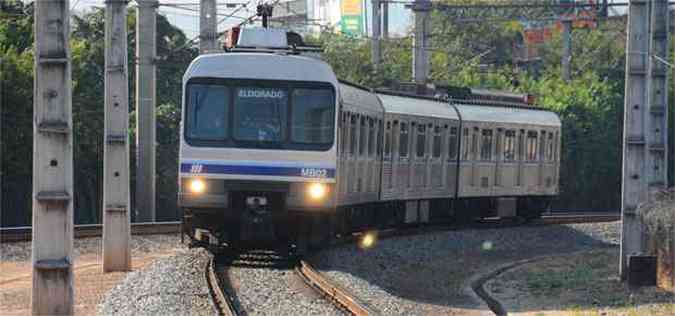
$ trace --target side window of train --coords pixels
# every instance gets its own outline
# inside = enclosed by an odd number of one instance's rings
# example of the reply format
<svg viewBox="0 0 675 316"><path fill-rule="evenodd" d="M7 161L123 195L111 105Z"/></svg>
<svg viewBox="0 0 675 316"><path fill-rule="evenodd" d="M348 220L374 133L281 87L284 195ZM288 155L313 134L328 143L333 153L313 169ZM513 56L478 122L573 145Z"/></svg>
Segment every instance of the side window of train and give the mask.
<svg viewBox="0 0 675 316"><path fill-rule="evenodd" d="M536 161L537 159L537 141L538 135L536 131L528 131L527 134L527 155L526 160L529 161Z"/></svg>
<svg viewBox="0 0 675 316"><path fill-rule="evenodd" d="M369 133L368 152L368 156L374 156L375 152L376 143L375 138L376 133L375 132L375 120L373 119L369 119Z"/></svg>
<svg viewBox="0 0 675 316"><path fill-rule="evenodd" d="M521 130L519 135L518 142L518 157L517 159L522 161L525 160L526 160L525 151L525 131L523 130Z"/></svg>
<svg viewBox="0 0 675 316"><path fill-rule="evenodd" d="M546 158L546 147L547 149L546 142L546 138L547 134L545 131L541 131L539 139L540 143L539 144L539 154L538 156L540 161L544 161Z"/></svg>
<svg viewBox="0 0 675 316"><path fill-rule="evenodd" d="M376 150L376 156L379 157L382 155L383 147L382 149L383 129L383 121L380 119L377 120L376 131L376 145L377 143Z"/></svg>
<svg viewBox="0 0 675 316"><path fill-rule="evenodd" d="M390 120L389 122L386 122L385 136L384 143L384 157L388 157L387 158L391 157L391 148L392 128Z"/></svg>
<svg viewBox="0 0 675 316"><path fill-rule="evenodd" d="M348 117L347 112L342 112L341 118L340 131L340 152L344 155L346 154L347 146L346 147L347 141L347 133L349 124L348 123Z"/></svg>
<svg viewBox="0 0 675 316"><path fill-rule="evenodd" d="M554 138L554 134L552 133L548 133L547 147L546 160L550 162L554 161L554 143L555 145Z"/></svg>
<svg viewBox="0 0 675 316"><path fill-rule="evenodd" d="M401 121L400 126L399 148L399 157L407 157L408 155L408 138L409 134L408 127L407 123Z"/></svg>
<svg viewBox="0 0 675 316"><path fill-rule="evenodd" d="M349 154L352 155L356 153L357 138L357 134L356 136L358 121L356 115L355 116L352 112L350 115L350 131L349 150Z"/></svg>
<svg viewBox="0 0 675 316"><path fill-rule="evenodd" d="M457 136L458 128L456 127L451 127L450 130L448 142L448 160L456 160L457 156L457 146L458 134Z"/></svg>
<svg viewBox="0 0 675 316"><path fill-rule="evenodd" d="M506 161L512 161L516 160L516 150L515 146L516 142L516 131L514 130L506 130L504 134L505 135L504 139L504 143L503 158Z"/></svg>
<svg viewBox="0 0 675 316"><path fill-rule="evenodd" d="M471 149L470 158L473 160L477 160L478 156L477 157L478 147L478 133L479 129L476 127L471 135Z"/></svg>
<svg viewBox="0 0 675 316"><path fill-rule="evenodd" d="M492 159L492 147L493 135L493 131L489 129L483 129L481 135L482 135L481 139L481 143L480 160L483 160L488 161Z"/></svg>
<svg viewBox="0 0 675 316"><path fill-rule="evenodd" d="M359 150L358 155L360 156L364 156L365 152L368 133L367 128L366 116L361 116L360 125L360 133L359 146Z"/></svg>
<svg viewBox="0 0 675 316"><path fill-rule="evenodd" d="M461 141L462 152L461 159L464 160L469 160L470 150L470 129L468 128L464 128L462 132L462 143Z"/></svg>
<svg viewBox="0 0 675 316"><path fill-rule="evenodd" d="M441 142L442 138L441 133L441 127L439 126L435 126L434 128L433 145L432 156L435 158L439 158L441 155Z"/></svg>
<svg viewBox="0 0 675 316"><path fill-rule="evenodd" d="M426 125L424 124L418 124L417 131L417 141L416 156L419 157L423 157L425 156L426 134Z"/></svg>

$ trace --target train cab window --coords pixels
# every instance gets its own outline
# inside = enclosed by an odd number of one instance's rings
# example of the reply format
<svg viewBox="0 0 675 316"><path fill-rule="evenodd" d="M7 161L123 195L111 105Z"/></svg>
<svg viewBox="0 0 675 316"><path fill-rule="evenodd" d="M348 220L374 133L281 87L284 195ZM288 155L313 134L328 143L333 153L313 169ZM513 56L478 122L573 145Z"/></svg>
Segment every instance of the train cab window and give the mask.
<svg viewBox="0 0 675 316"><path fill-rule="evenodd" d="M536 161L537 159L537 142L538 136L537 132L533 131L528 131L527 136L527 144L526 142L527 150L527 155L526 160L529 161Z"/></svg>
<svg viewBox="0 0 675 316"><path fill-rule="evenodd" d="M392 135L391 122L387 122L386 125L385 135L384 144L384 156L386 157L390 157L391 155L391 141Z"/></svg>
<svg viewBox="0 0 675 316"><path fill-rule="evenodd" d="M190 84L188 90L188 108L186 129L187 138L191 139L206 140L224 140L227 136L228 126L228 109L230 106L230 90L226 87L218 85L198 84Z"/></svg>
<svg viewBox="0 0 675 316"><path fill-rule="evenodd" d="M439 158L441 155L441 139L442 141L441 134L441 129L438 125L434 128L433 147L432 156L435 158Z"/></svg>
<svg viewBox="0 0 675 316"><path fill-rule="evenodd" d="M493 131L488 129L484 129L483 131L482 129L481 145L480 158L482 160L488 161L492 159L492 149L493 135Z"/></svg>
<svg viewBox="0 0 675 316"><path fill-rule="evenodd" d="M350 122L350 135L349 154L351 155L356 153L357 137L357 132L358 120L356 116L357 115L351 114L350 117L351 117Z"/></svg>
<svg viewBox="0 0 675 316"><path fill-rule="evenodd" d="M546 158L547 156L546 160L550 162L554 161L554 137L553 133L548 133L547 147Z"/></svg>
<svg viewBox="0 0 675 316"><path fill-rule="evenodd" d="M292 142L303 144L332 144L334 137L334 123L335 119L334 104L334 95L332 89L311 89L297 88L292 91L292 104L290 117L291 123L291 133L290 137Z"/></svg>
<svg viewBox="0 0 675 316"><path fill-rule="evenodd" d="M451 127L450 130L448 141L448 160L456 160L457 156L457 142L458 134L457 136L458 128L456 127Z"/></svg>
<svg viewBox="0 0 675 316"><path fill-rule="evenodd" d="M408 155L408 146L409 140L408 142L409 133L407 123L401 122L400 125L400 129L399 150L399 156L402 157L407 157Z"/></svg>
<svg viewBox="0 0 675 316"><path fill-rule="evenodd" d="M286 139L288 103L288 90L281 88L263 88L256 86L242 86L235 89L233 119L232 121L234 125L232 129L234 139L242 142L271 143L278 143L282 142ZM301 126L305 125L300 122L306 119L304 115L296 116L299 112L294 112L292 120ZM326 106L332 113L332 106L330 103ZM332 131L333 125L331 120L328 126ZM303 140L298 137L294 142ZM323 124L320 120L318 124ZM332 138L327 143L332 142Z"/></svg>
<svg viewBox="0 0 675 316"><path fill-rule="evenodd" d="M423 124L419 124L417 130L417 137L416 152L416 156L419 157L423 157L425 156L426 140L426 126Z"/></svg>
<svg viewBox="0 0 675 316"><path fill-rule="evenodd" d="M515 145L516 141L516 131L514 130L506 130L504 134L504 140L503 159L506 161L512 161L516 160L516 149Z"/></svg>
<svg viewBox="0 0 675 316"><path fill-rule="evenodd" d="M462 152L461 159L464 160L469 160L470 158L470 151L471 153L470 144L470 129L465 127L462 131L462 143L461 141Z"/></svg>
<svg viewBox="0 0 675 316"><path fill-rule="evenodd" d="M362 115L360 123L359 140L359 148L358 155L363 157L366 153L366 149L368 133L367 126L367 119L364 115L363 117Z"/></svg>

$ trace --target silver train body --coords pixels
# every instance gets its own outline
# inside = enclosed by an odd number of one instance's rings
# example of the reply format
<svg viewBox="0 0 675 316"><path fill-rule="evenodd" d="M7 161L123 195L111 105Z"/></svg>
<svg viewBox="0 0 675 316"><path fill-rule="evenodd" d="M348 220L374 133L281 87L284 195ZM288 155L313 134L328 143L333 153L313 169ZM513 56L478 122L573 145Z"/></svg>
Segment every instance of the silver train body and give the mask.
<svg viewBox="0 0 675 316"><path fill-rule="evenodd" d="M370 227L468 219L489 216L513 216L536 217L558 192L561 122L556 114L537 108L487 101L442 100L373 90L338 80L329 65L319 60L298 55L254 52L202 55L193 61L184 76L184 97L181 126L179 202L184 211L184 229L193 239L216 244L241 245L269 241L296 245L319 244L336 235Z"/></svg>

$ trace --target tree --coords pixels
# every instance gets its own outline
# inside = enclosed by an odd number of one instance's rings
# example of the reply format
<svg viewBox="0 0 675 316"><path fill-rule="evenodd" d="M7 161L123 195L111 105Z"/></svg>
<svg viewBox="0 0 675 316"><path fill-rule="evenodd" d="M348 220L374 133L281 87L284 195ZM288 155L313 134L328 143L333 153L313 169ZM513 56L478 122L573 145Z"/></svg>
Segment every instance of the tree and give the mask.
<svg viewBox="0 0 675 316"><path fill-rule="evenodd" d="M3 170L3 193L2 210L2 225L29 225L31 217L32 185L32 82L33 78L32 33L32 6L14 2L15 11L25 13L8 18L0 17L0 56L5 61L0 77L6 85L14 88L5 90L2 118ZM75 223L100 223L102 191L103 154L104 38L104 10L94 9L90 12L72 17L71 42L73 93L75 212ZM176 203L178 124L180 116L182 74L190 62L197 54L197 49L189 45L183 32L171 24L160 14L157 19L157 51L160 58L157 77L158 123L157 187L161 219L176 220L179 214ZM135 109L134 96L135 12L131 9L128 14L130 113ZM134 152L135 141L134 134L135 121L132 114L130 143Z"/></svg>

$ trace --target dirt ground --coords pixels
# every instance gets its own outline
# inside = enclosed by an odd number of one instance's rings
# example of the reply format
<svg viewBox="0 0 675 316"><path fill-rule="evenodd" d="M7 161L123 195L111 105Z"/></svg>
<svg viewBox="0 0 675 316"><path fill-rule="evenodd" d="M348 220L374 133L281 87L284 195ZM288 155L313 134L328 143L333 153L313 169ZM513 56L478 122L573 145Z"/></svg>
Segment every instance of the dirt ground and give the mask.
<svg viewBox="0 0 675 316"><path fill-rule="evenodd" d="M566 256L556 256L523 265L508 271L485 284L485 288L495 298L502 303L509 315L526 315L530 316L551 315L569 315L636 316L640 315L675 316L675 295L652 287L631 291L618 278L618 268L619 248L615 248L594 250L581 252Z"/></svg>
<svg viewBox="0 0 675 316"><path fill-rule="evenodd" d="M75 241L74 279L75 297L75 315L96 315L97 306L109 290L125 278L128 272L102 273L101 258L100 238L90 238ZM31 311L30 306L32 283L30 253L30 243L1 244L0 279L0 315L29 315ZM139 237L134 236L132 243L132 270L137 270L158 258L172 255L181 247L176 238L159 236Z"/></svg>

